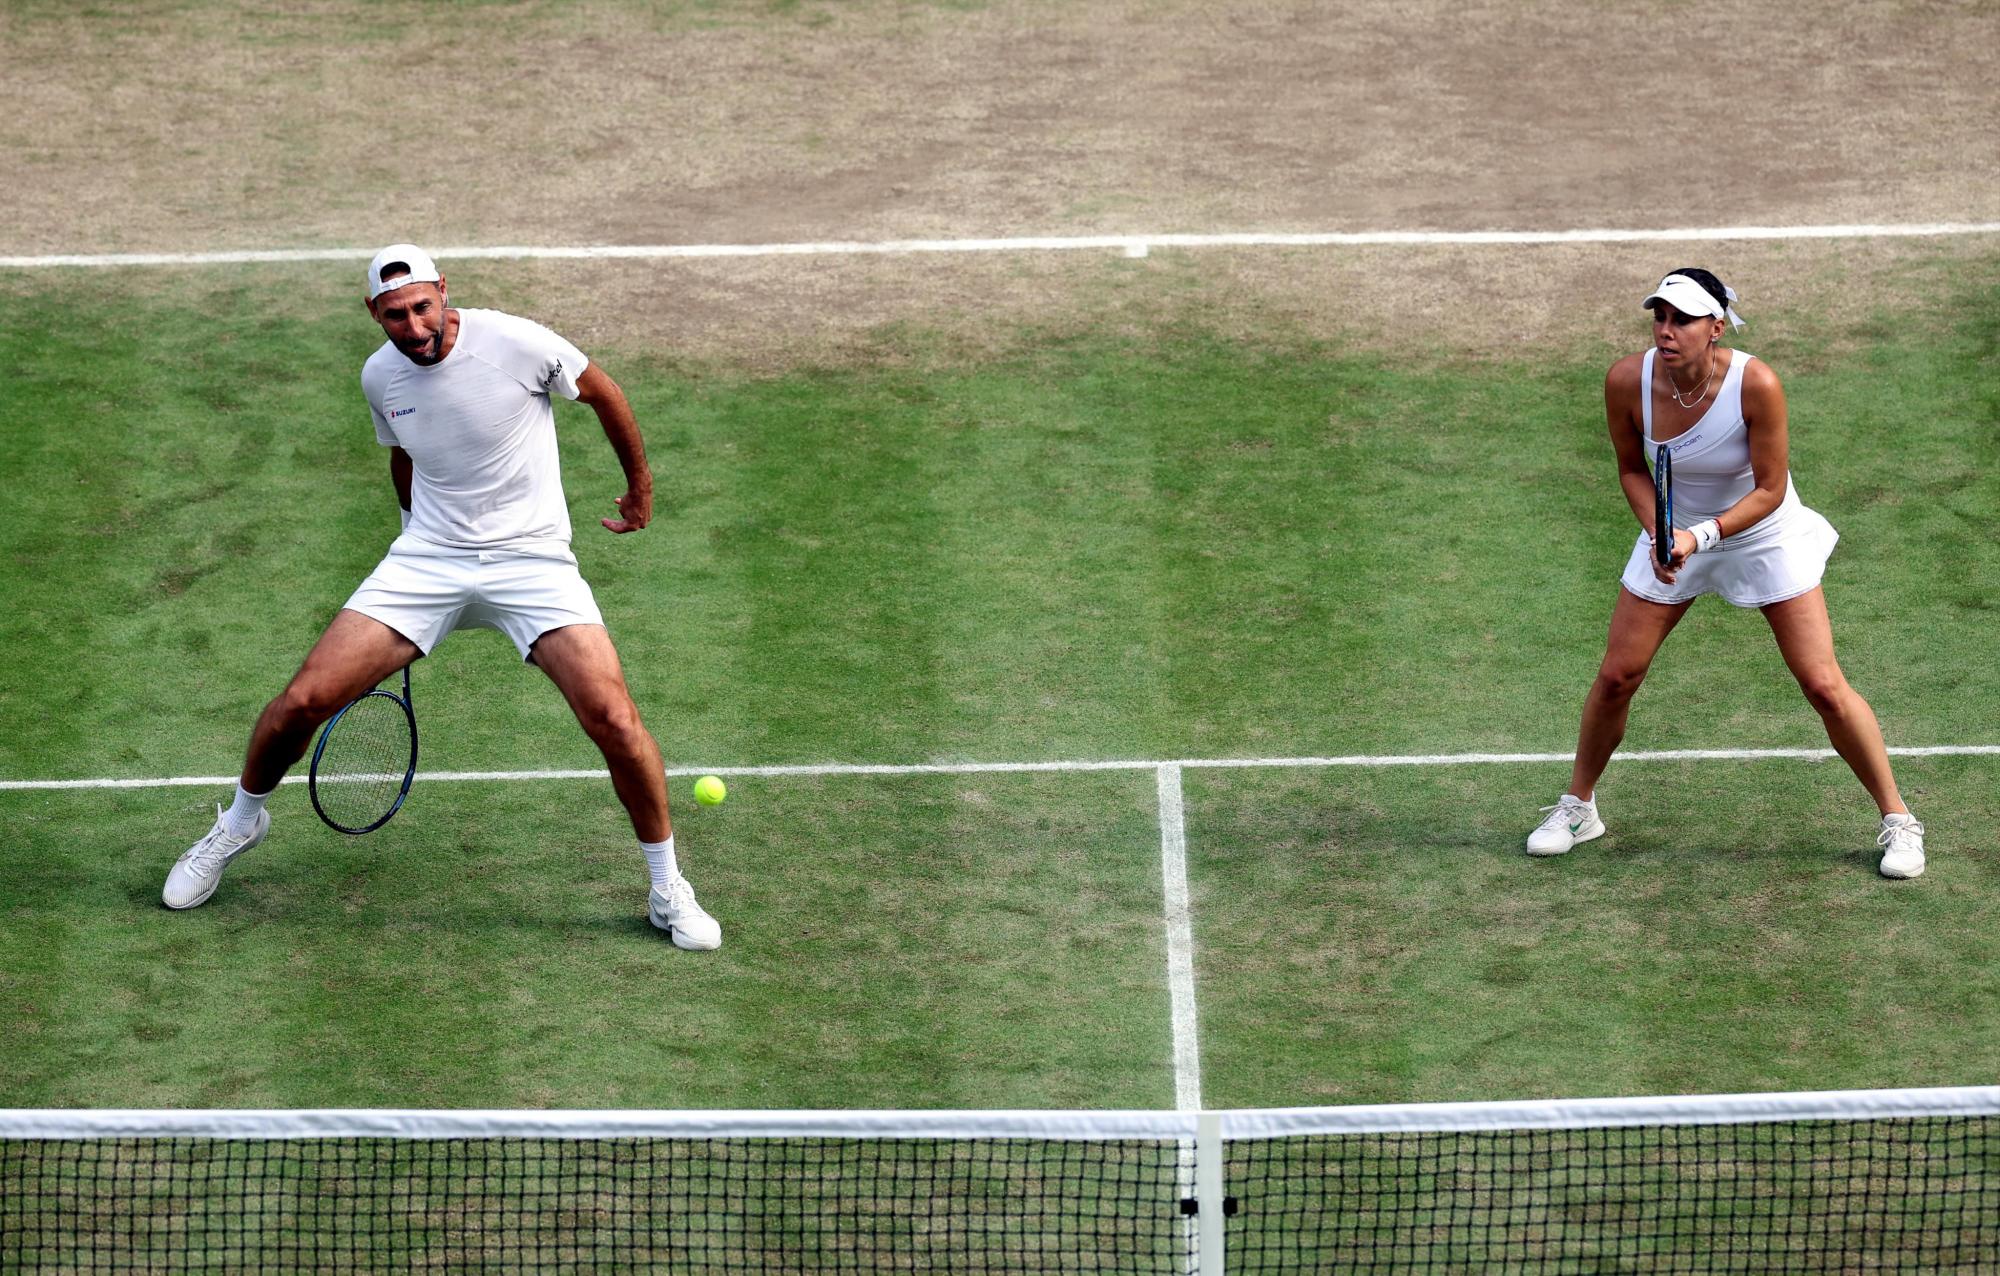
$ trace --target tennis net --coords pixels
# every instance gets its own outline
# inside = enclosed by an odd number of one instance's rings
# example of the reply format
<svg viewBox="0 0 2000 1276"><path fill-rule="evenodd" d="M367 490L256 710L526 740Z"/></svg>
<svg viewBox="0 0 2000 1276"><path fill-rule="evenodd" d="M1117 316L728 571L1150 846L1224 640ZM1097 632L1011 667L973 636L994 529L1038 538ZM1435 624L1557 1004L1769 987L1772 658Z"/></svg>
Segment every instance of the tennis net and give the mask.
<svg viewBox="0 0 2000 1276"><path fill-rule="evenodd" d="M2000 1259L2000 1087L1208 1112L0 1111L0 1271L508 1270L517 1271L1132 1273L1490 1271L1552 1272L1993 1271Z"/></svg>

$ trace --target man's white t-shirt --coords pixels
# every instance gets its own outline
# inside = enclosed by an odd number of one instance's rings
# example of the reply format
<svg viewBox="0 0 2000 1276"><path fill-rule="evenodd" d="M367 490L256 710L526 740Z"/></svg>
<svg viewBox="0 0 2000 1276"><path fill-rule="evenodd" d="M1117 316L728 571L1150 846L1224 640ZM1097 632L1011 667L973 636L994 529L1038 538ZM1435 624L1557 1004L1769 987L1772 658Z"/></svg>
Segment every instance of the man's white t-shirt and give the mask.
<svg viewBox="0 0 2000 1276"><path fill-rule="evenodd" d="M551 393L574 400L588 359L563 337L532 321L493 310L459 308L459 331L450 352L436 365L416 365L389 341L366 360L361 379L380 443L403 448L413 461L410 523L392 549L401 553L450 553L499 550L575 561L569 547L572 531L561 481Z"/></svg>

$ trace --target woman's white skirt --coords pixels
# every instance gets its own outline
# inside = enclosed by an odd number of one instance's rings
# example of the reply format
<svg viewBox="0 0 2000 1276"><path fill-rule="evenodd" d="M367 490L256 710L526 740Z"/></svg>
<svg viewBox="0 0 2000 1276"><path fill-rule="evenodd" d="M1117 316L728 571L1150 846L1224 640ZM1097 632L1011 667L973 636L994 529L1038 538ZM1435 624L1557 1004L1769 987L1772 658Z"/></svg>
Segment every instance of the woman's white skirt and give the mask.
<svg viewBox="0 0 2000 1276"><path fill-rule="evenodd" d="M1620 581L1635 596L1658 603L1681 603L1714 592L1733 605L1754 609L1804 594L1821 583L1825 565L1838 540L1838 533L1823 516L1803 504L1783 512L1783 526L1771 529L1762 524L1690 557L1679 571L1674 585L1665 585L1652 573L1652 539L1641 530Z"/></svg>

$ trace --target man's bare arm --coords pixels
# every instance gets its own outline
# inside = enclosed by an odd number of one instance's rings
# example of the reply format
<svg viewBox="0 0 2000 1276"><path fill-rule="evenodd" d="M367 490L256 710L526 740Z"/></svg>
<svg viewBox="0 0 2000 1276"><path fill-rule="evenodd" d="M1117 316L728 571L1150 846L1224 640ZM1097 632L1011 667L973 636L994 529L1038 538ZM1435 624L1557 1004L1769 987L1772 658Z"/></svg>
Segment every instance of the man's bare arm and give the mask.
<svg viewBox="0 0 2000 1276"><path fill-rule="evenodd" d="M616 534L643 529L651 520L653 485L640 430L628 402L616 382L593 361L578 379L579 401L593 408L624 471L628 491L614 501L623 517L600 519L601 525Z"/></svg>

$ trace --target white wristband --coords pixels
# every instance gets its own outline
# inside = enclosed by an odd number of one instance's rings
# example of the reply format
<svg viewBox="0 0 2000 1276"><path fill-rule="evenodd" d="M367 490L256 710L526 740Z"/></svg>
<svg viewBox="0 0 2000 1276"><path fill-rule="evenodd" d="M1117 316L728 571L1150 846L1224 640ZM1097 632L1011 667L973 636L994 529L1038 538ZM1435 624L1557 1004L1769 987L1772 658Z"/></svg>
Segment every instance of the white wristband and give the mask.
<svg viewBox="0 0 2000 1276"><path fill-rule="evenodd" d="M1701 552L1710 549L1722 539L1722 535L1718 520L1711 518L1695 525L1688 529L1695 540L1695 552Z"/></svg>
<svg viewBox="0 0 2000 1276"><path fill-rule="evenodd" d="M411 520L412 514L410 510L399 506L399 512L402 530L407 530Z"/></svg>

